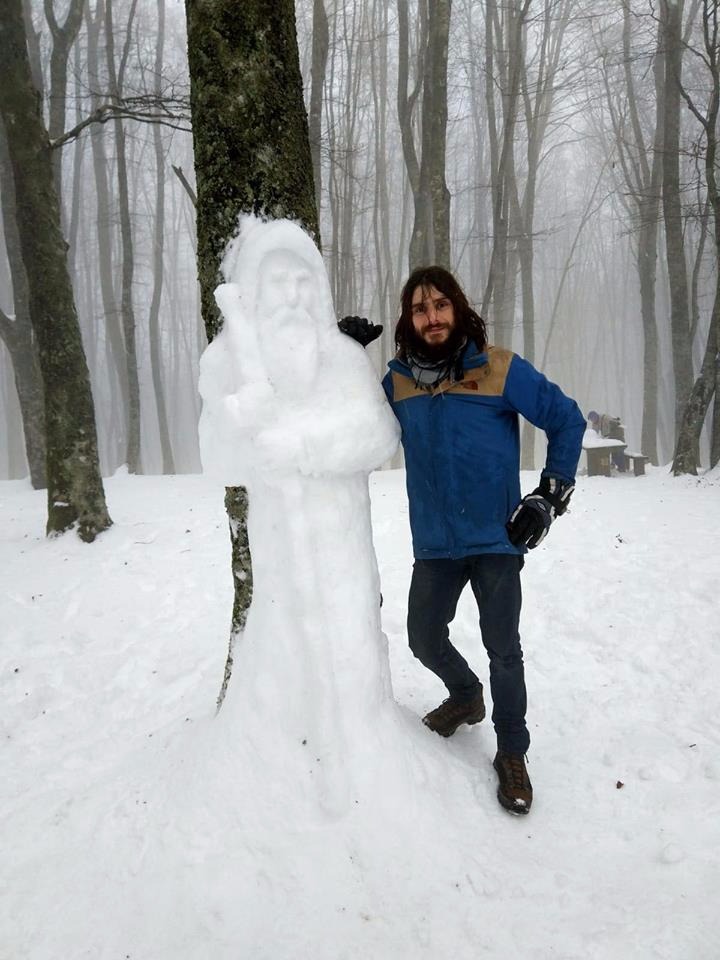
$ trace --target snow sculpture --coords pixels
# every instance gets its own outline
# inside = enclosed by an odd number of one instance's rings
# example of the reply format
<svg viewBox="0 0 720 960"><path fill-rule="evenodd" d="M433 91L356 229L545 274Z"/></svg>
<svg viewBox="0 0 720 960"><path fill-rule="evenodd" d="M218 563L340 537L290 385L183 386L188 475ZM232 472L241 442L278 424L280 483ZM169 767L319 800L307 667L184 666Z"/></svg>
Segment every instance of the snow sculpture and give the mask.
<svg viewBox="0 0 720 960"><path fill-rule="evenodd" d="M250 501L248 529L253 564L253 600L244 635L235 648L233 676L221 715L259 752L280 738L293 740L295 763L267 777L273 791L299 791L305 782L325 808L339 813L349 802L348 757L372 743L373 728L381 738L381 715L391 702L387 653L380 625L380 589L371 532L368 474L388 459L396 449L400 431L364 349L338 330L328 279L319 250L299 226L288 221L265 222L243 217L239 236L230 244L222 267L226 282L215 293L226 323L201 358L200 390L204 403L199 430L204 470L227 485L246 485Z"/></svg>

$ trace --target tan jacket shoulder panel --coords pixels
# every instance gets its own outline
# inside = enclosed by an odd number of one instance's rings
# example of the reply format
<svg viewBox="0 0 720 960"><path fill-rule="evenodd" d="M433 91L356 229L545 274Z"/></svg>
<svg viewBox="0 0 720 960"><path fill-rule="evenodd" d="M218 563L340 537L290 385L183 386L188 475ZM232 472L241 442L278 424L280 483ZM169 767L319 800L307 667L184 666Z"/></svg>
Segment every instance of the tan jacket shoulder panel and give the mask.
<svg viewBox="0 0 720 960"><path fill-rule="evenodd" d="M430 391L416 386L412 379L395 371L392 372L393 400L396 402L419 396L437 395L445 392L466 395L489 396L502 396L505 386L508 371L514 355L512 351L491 346L487 348L488 362L480 367L465 371L463 380L457 382L445 381Z"/></svg>

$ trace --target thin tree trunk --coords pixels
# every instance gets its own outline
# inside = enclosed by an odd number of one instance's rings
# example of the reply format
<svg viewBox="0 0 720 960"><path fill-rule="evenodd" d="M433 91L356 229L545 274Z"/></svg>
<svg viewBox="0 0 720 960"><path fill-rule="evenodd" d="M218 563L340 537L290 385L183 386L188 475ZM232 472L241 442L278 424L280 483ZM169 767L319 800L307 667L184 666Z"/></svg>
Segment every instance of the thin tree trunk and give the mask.
<svg viewBox="0 0 720 960"><path fill-rule="evenodd" d="M658 368L658 338L656 305L658 226L663 165L661 152L664 139L663 115L665 110L662 103L664 63L661 51L661 40L659 34L653 71L656 100L656 117L649 183L649 188L640 208L641 226L638 248L638 265L640 281L641 309L644 339L643 388L643 415L641 431L641 449L656 466L659 462L658 449L658 391L659 387Z"/></svg>
<svg viewBox="0 0 720 960"><path fill-rule="evenodd" d="M163 387L160 326L159 320L164 271L163 267L165 204L165 161L160 124L153 124L153 135L155 153L156 175L155 195L156 199L153 244L153 290L149 316L149 333L151 366L158 421L159 434L162 456L162 473L167 474L176 473L170 439L165 394ZM154 94L159 98L162 93L161 75L163 63L165 20L165 0L157 0L158 28L155 67Z"/></svg>
<svg viewBox="0 0 720 960"><path fill-rule="evenodd" d="M67 94L67 71L68 57L81 25L85 0L71 0L64 23L60 25L56 18L54 10L54 0L44 0L44 9L47 22L53 39L50 64L49 114L48 133L52 142L65 132L65 121ZM55 150L52 157L55 188L62 207L62 150Z"/></svg>
<svg viewBox="0 0 720 960"><path fill-rule="evenodd" d="M514 141L521 94L523 32L531 0L515 0L505 9L506 25L504 30L498 20L496 0L487 0L486 29L488 36L486 51L486 64L490 71L486 79L489 120L494 124L494 85L497 80L494 64L499 63L503 110L503 134L498 156L498 144L492 142L498 136L491 133L491 158L497 160L491 174L493 201L493 245L487 283L482 303L481 313L486 315L491 299L493 304L495 336L501 340L511 326L514 312L514 297L509 296L515 285L510 282L509 248L511 207L510 202L511 185L514 168ZM500 57L503 47L507 51L504 60Z"/></svg>
<svg viewBox="0 0 720 960"><path fill-rule="evenodd" d="M371 83L375 113L374 161L375 169L374 182L375 194L373 206L373 224L376 261L378 320L385 325L384 334L389 334L393 312L396 283L394 274L390 232L389 172L387 164L387 97L388 79L387 44L388 12L386 3L375 1L373 7L373 32L379 39L378 44L371 44Z"/></svg>
<svg viewBox="0 0 720 960"><path fill-rule="evenodd" d="M410 271L420 264L416 257L415 250L424 246L424 235L427 231L425 226L427 219L427 196L421 192L420 173L420 161L416 147L413 128L415 104L422 88L428 29L427 0L419 0L418 13L420 40L417 61L416 81L412 92L408 92L409 76L410 46L407 0L398 0L398 34L399 40L397 110L406 171L412 194L414 209L414 217L409 255Z"/></svg>
<svg viewBox="0 0 720 960"><path fill-rule="evenodd" d="M451 7L451 0L434 0L432 7L432 30L428 29L424 60L421 130L421 153L418 194L416 201L416 217L410 244L410 268L423 264L435 263L450 268L450 196L445 177L447 120L448 116L447 97L447 68Z"/></svg>
<svg viewBox="0 0 720 960"><path fill-rule="evenodd" d="M329 34L328 19L323 0L314 0L313 7L312 57L311 76L311 90L309 116L309 135L312 159L316 209L319 224L322 196L322 171L321 156L322 134L322 114L323 92L329 47Z"/></svg>
<svg viewBox="0 0 720 960"><path fill-rule="evenodd" d="M108 163L105 151L105 125L93 124L90 129L97 211L97 248L101 301L106 333L106 351L110 396L111 421L108 426L109 467L112 472L125 461L128 430L127 421L129 406L129 396L123 333L113 280L114 275L111 226L112 220L111 201L108 177ZM99 37L103 21L103 4L98 2L95 17L87 18L88 67L91 95L91 109L95 109L101 101L100 91L103 87L99 72L98 53Z"/></svg>
<svg viewBox="0 0 720 960"><path fill-rule="evenodd" d="M122 255L121 317L124 337L126 375L128 387L128 416L127 463L129 474L141 473L141 414L136 339L136 324L133 303L134 252L129 197L126 139L123 121L118 119L113 122L115 128ZM115 65L113 15L113 0L106 0L105 11L105 32L110 94L116 102L120 102L123 88L124 70L129 49L132 27L137 0L132 0L128 17L126 38L119 69Z"/></svg>
<svg viewBox="0 0 720 960"><path fill-rule="evenodd" d="M682 4L667 0L661 0L660 4L665 66L663 131L663 171L662 194L671 308L671 333L675 386L675 416L676 438L679 434L685 406L692 386L692 369L687 270L683 232L683 221L680 180L680 114L681 78L683 47L682 42Z"/></svg>
<svg viewBox="0 0 720 960"><path fill-rule="evenodd" d="M68 221L68 267L74 286L76 281L76 267L78 238L80 226L80 214L82 191L82 177L86 138L78 138L73 147L73 167L72 188ZM80 121L80 105L82 101L81 80L80 44L75 47L75 61L74 65L75 75L76 122Z"/></svg>

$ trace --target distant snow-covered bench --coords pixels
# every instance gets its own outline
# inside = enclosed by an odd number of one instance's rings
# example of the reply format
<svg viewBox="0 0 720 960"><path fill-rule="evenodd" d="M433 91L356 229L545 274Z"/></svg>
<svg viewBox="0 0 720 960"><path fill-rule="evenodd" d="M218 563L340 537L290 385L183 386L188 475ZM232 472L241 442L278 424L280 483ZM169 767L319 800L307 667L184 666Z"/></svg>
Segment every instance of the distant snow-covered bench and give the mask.
<svg viewBox="0 0 720 960"><path fill-rule="evenodd" d="M600 437L592 431L588 430L584 436L582 445L587 454L587 466L588 476L611 476L612 453L624 453L626 446L624 442L618 440Z"/></svg>
<svg viewBox="0 0 720 960"><path fill-rule="evenodd" d="M624 455L629 467L631 466L635 476L640 476L645 475L645 464L649 462L650 458L640 453L630 453L626 451Z"/></svg>

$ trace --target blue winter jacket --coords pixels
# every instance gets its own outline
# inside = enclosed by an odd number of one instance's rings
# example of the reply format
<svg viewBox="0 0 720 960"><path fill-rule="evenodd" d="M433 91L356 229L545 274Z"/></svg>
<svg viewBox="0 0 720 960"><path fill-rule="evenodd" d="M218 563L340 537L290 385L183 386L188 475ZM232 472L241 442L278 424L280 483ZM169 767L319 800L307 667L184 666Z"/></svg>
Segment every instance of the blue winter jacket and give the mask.
<svg viewBox="0 0 720 960"><path fill-rule="evenodd" d="M585 420L576 403L525 360L505 349L490 347L482 354L471 340L463 355L464 379L454 382L448 379L432 390L416 386L408 365L396 358L391 361L382 385L401 426L414 553L416 559L453 558L485 553L522 554L527 548L512 546L504 526L521 498L519 474L520 456L518 413L547 433L548 448L543 475L573 482L580 454Z"/></svg>

